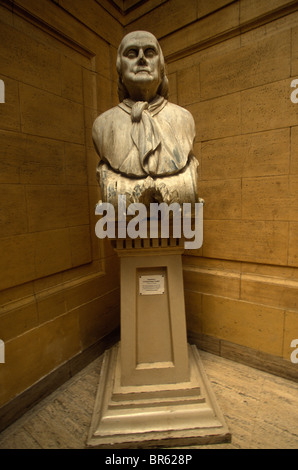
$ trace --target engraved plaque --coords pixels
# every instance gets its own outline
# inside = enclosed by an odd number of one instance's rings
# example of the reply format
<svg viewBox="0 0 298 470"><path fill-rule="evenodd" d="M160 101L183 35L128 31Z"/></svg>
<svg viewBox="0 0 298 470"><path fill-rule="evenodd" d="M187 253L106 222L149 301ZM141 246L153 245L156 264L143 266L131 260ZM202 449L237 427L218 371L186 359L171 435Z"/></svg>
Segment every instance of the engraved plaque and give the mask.
<svg viewBox="0 0 298 470"><path fill-rule="evenodd" d="M143 275L139 277L139 291L140 295L157 295L164 294L164 276L162 275Z"/></svg>

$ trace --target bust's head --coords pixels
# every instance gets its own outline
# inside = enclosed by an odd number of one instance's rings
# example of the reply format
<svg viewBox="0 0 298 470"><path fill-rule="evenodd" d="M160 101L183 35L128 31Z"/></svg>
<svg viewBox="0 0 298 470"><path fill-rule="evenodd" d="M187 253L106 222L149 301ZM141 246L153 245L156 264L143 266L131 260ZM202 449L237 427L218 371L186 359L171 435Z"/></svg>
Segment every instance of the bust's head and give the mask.
<svg viewBox="0 0 298 470"><path fill-rule="evenodd" d="M163 54L159 44L154 35L145 31L135 31L127 34L122 40L119 46L117 56L116 66L119 78L118 83L118 93L120 101L128 97L135 101L151 101L158 94L167 98L168 90L168 81L165 72L165 66Z"/></svg>

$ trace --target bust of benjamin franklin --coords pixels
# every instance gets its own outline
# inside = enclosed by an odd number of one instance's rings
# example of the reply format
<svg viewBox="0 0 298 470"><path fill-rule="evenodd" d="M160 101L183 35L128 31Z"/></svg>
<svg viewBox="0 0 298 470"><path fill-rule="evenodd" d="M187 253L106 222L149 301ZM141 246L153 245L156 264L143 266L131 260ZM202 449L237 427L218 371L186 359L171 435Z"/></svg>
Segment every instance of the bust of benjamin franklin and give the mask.
<svg viewBox="0 0 298 470"><path fill-rule="evenodd" d="M165 72L165 66L163 54L157 39L150 32L137 31L127 34L122 40L118 49L116 66L119 78L118 85L119 104L97 117L93 125L92 134L94 145L100 159L97 169L97 175L100 183L103 201L117 205L117 196L125 193L128 203L141 202L148 206L151 202L182 203L186 202L197 203L197 173L198 163L193 154L193 145L195 137L195 127L192 115L185 109L168 101L168 82Z"/></svg>

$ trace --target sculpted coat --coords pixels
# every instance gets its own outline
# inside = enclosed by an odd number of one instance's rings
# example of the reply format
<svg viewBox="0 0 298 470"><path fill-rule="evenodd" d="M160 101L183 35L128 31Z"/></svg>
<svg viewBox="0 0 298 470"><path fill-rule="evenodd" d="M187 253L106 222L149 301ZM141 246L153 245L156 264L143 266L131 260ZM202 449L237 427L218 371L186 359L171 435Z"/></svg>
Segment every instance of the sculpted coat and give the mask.
<svg viewBox="0 0 298 470"><path fill-rule="evenodd" d="M97 117L94 123L92 133L93 141L97 152L100 158L97 173L101 188L103 200L112 203L117 207L117 194L125 194L128 198L127 202L141 202L147 205L151 202L197 202L197 171L198 163L193 154L193 145L195 137L195 127L192 115L185 109L168 101L166 97L153 92L153 99L133 100L127 92L125 98L116 106ZM144 57L149 48L155 47L156 54L162 55L155 37L152 41L150 33L129 33L128 47L119 48L118 56L124 56L124 60L129 60L130 56L124 52L137 47L133 44L138 43L137 55L141 56L134 61L134 70L129 62L129 66L141 83L145 74L150 75L150 56ZM153 63L152 70L158 68ZM159 87L161 78L158 83Z"/></svg>

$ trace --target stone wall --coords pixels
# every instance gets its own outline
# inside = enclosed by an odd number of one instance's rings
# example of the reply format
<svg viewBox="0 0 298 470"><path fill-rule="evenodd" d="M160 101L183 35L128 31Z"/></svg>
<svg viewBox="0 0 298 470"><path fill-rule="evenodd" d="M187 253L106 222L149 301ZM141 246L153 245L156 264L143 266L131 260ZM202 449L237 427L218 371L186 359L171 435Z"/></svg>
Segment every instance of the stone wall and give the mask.
<svg viewBox="0 0 298 470"><path fill-rule="evenodd" d="M185 107L193 114L196 124L195 152L200 163L200 196L205 199L204 216L204 242L201 250L189 252L184 258L184 270L188 327L190 337L202 348L278 373L297 378L297 366L290 362L292 340L298 337L298 151L298 104L291 102L292 80L298 78L298 19L297 2L280 1L195 1L183 2L172 0L130 25L128 29L148 29L159 37L166 57L170 86L171 100Z"/></svg>
<svg viewBox="0 0 298 470"><path fill-rule="evenodd" d="M96 219L93 209L100 196L95 175L97 159L91 137L91 127L95 117L115 103L115 83L114 60L117 46L122 36L122 25L96 2L60 2L27 0L13 2L3 1L0 7L0 34L1 78L5 85L5 103L0 105L0 180L1 207L0 246L1 259L0 282L0 337L5 346L5 363L0 365L0 407L4 405L73 358L77 358L75 365L65 367L56 377L58 383L72 375L82 353L89 350L119 325L119 276L118 261L108 243L102 243L96 238L94 230ZM88 8L80 10L82 3Z"/></svg>
<svg viewBox="0 0 298 470"><path fill-rule="evenodd" d="M96 156L91 139L91 125L97 115L117 103L115 62L116 50L124 32L139 29L149 30L159 38L166 58L171 100L189 109L195 118L197 129L195 152L200 163L200 196L205 199L203 248L184 255L184 272L189 336L202 348L291 377L297 376L297 366L290 362L291 340L298 337L297 287L298 283L298 105L290 101L292 79L298 78L298 7L296 1L218 0L149 0L122 12L107 0L2 0L0 8L0 32L1 78L5 84L5 103L0 105L0 172L1 210L0 245L1 259L0 282L0 337L5 343L5 364L0 364L0 405L2 409L35 387L35 398L43 395L40 386L44 378L56 376L57 384L71 376L84 352L88 352L119 325L119 267L109 243L101 243L94 235L94 206L100 196L95 176ZM30 406L31 397L20 408Z"/></svg>

